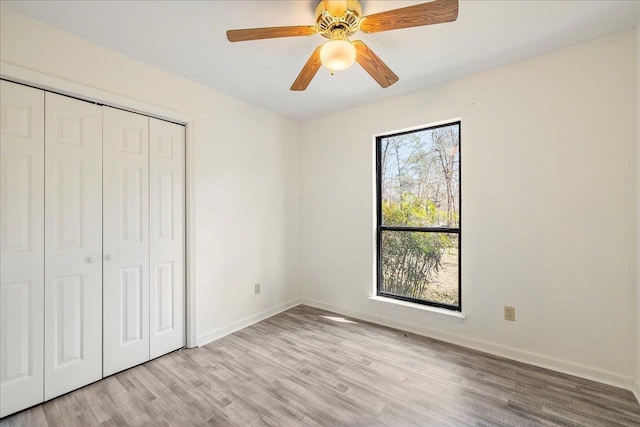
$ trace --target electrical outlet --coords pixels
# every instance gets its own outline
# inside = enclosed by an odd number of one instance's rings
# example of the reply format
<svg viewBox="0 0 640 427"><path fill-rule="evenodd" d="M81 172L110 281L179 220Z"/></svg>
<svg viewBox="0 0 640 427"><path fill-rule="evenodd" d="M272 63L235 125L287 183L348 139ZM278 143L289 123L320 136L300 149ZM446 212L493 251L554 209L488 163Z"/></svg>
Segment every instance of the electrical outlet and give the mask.
<svg viewBox="0 0 640 427"><path fill-rule="evenodd" d="M260 283L256 283L254 286L254 294L260 294L261 291L260 286L261 286Z"/></svg>
<svg viewBox="0 0 640 427"><path fill-rule="evenodd" d="M510 306L505 306L504 309L504 319L510 321L515 321L515 308Z"/></svg>

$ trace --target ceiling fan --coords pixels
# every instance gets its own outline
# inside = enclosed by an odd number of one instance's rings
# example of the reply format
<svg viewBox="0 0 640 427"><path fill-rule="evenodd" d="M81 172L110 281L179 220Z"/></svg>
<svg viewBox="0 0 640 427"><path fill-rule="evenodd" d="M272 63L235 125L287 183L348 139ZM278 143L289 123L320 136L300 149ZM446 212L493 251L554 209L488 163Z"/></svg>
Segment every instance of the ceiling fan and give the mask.
<svg viewBox="0 0 640 427"><path fill-rule="evenodd" d="M318 34L330 40L316 48L309 58L290 89L294 91L304 91L322 65L330 69L332 74L336 71L346 69L356 62L384 89L400 79L362 40L349 41L349 37L360 31L370 33L456 21L458 14L458 0L437 0L412 6L387 11L367 16L362 16L362 9L358 0L321 0L316 9L316 24L312 26L291 26L227 30L227 37L230 42L275 38L313 35Z"/></svg>

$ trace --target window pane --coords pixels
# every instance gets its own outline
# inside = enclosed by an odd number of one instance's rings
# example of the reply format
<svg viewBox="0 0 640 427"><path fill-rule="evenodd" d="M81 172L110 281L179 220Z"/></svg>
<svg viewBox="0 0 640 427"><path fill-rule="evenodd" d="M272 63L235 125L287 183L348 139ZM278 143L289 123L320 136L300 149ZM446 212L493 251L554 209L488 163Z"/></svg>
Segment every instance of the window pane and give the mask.
<svg viewBox="0 0 640 427"><path fill-rule="evenodd" d="M382 225L429 227L443 227L458 228L459 221L459 124L453 124L448 126L418 131L412 133L382 138L380 142L380 170L382 206Z"/></svg>
<svg viewBox="0 0 640 427"><path fill-rule="evenodd" d="M459 256L458 234L427 232L393 231L383 230L381 235L382 279L380 286L380 292L418 300L422 300L455 306L459 306L458 283L458 266Z"/></svg>

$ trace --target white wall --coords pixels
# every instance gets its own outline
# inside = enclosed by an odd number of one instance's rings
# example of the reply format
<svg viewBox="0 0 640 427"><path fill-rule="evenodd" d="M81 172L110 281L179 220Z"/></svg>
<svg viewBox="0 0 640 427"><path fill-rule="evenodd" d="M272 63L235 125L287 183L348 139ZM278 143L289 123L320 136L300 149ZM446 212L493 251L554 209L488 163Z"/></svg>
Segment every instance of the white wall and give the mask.
<svg viewBox="0 0 640 427"><path fill-rule="evenodd" d="M637 199L637 220L636 224L637 240L637 253L640 254L640 24L636 29L636 67L637 111L637 154L637 179L636 183ZM636 291L637 305L636 313L637 319L637 330L636 335L637 351L636 358L637 366L634 392L638 401L640 402L640 260L637 260L637 277L636 281L637 285Z"/></svg>
<svg viewBox="0 0 640 427"><path fill-rule="evenodd" d="M299 227L297 164L299 131L298 123L100 47L85 40L2 9L0 27L0 61L12 64L193 116L195 150L195 225L197 232L195 251L197 311L197 333L202 341L224 333L244 319L281 306L297 298ZM258 282L262 283L262 293L255 297L253 285Z"/></svg>
<svg viewBox="0 0 640 427"><path fill-rule="evenodd" d="M304 294L308 303L542 365L630 387L636 372L636 266L639 258L636 243L636 123L638 119L636 100L635 32L629 32L464 78L441 86L302 123L303 146L302 246ZM468 318L461 324L435 318L417 310L384 306L368 299L374 288L374 134L455 118L462 119L462 256L463 312ZM516 306L517 322L503 321L503 305Z"/></svg>

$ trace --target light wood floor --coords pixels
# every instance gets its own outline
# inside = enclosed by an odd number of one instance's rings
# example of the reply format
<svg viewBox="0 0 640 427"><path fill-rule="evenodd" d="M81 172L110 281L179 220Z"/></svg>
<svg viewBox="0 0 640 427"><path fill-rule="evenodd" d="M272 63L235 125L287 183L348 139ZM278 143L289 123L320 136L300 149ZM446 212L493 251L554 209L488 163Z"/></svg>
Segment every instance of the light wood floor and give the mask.
<svg viewBox="0 0 640 427"><path fill-rule="evenodd" d="M306 306L299 306L200 348L175 352L3 420L1 426L105 426L128 425L144 426L253 425L395 426L414 425L453 426L478 426L497 425L512 426L545 425L590 426L640 425L640 406L629 391L503 359L438 341L363 322L342 323L323 316L340 316Z"/></svg>

